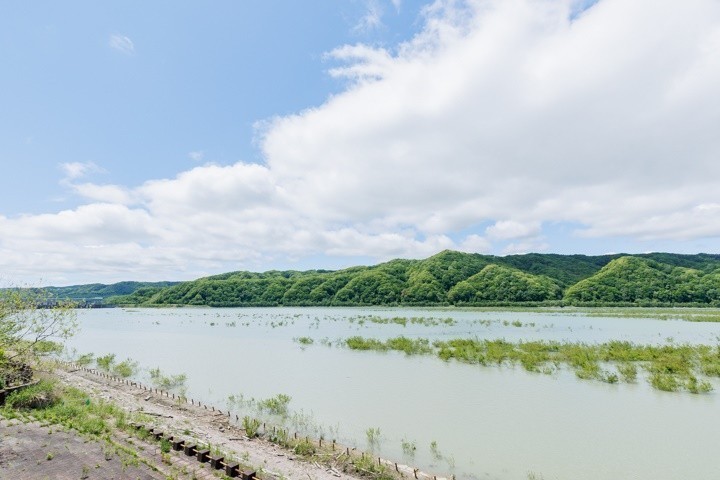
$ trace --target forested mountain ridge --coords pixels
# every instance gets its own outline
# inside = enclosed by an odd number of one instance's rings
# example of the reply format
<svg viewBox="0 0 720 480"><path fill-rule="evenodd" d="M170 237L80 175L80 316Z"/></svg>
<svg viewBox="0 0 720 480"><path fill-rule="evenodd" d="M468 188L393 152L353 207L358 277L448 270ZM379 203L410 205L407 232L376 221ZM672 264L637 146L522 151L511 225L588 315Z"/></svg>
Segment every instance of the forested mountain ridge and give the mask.
<svg viewBox="0 0 720 480"><path fill-rule="evenodd" d="M180 283L167 281L161 282L146 282L125 281L107 285L98 283L58 287L51 286L41 288L55 297L65 299L77 299L106 298L115 296L132 294L141 288L162 288L172 286Z"/></svg>
<svg viewBox="0 0 720 480"><path fill-rule="evenodd" d="M530 304L601 305L619 304L632 305L691 304L720 305L720 255L705 254L687 255L664 253L629 255L618 254L597 256L546 254L513 255L504 257L448 251L444 251L423 260L394 260L373 266L354 267L338 271L320 270L302 271L230 272L166 287L144 287L130 294L111 298L110 302L120 305L160 306L165 305L239 306L386 305L456 305L460 306Z"/></svg>

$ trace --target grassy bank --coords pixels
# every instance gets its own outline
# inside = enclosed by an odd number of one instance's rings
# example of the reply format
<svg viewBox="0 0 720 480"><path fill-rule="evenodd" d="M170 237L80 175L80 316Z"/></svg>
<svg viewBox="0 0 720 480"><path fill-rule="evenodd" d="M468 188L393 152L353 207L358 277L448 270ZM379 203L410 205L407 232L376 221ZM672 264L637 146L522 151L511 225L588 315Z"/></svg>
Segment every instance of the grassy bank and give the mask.
<svg viewBox="0 0 720 480"><path fill-rule="evenodd" d="M170 442L164 439L157 441L149 431L136 425L150 426L157 423L155 418L142 412L129 413L124 407L95 397L80 389L65 385L48 378L41 381L35 385L10 394L4 406L0 407L0 417L23 422L39 422L44 425L74 430L88 439L106 445L102 449L121 457L124 465L137 465L141 463L162 474L169 480L197 478L192 470L176 468ZM267 428L260 420L247 416L241 421L240 432L233 432L232 436L245 436L253 442L270 442L281 447L298 460L302 459L310 465L324 465L323 470L337 473L342 472L358 478L363 477L381 480L396 480L403 477L385 461L381 462L376 457L342 447L333 441L300 436L286 428ZM174 425L177 435L196 444L198 451L208 449L212 455L224 457L226 462L241 464L240 471L258 471L257 479L276 478L278 474L270 472L271 477L264 473L265 464L253 465L248 463L249 457L247 451L242 455L234 456L216 445L211 445L191 436L190 426ZM260 402L258 406L275 414L285 413L290 397L280 395ZM160 454L160 459L148 459L148 447ZM211 471L213 475L223 479L230 478L218 471ZM226 424L225 429L235 430L232 426ZM198 468L202 469L204 465L198 462Z"/></svg>

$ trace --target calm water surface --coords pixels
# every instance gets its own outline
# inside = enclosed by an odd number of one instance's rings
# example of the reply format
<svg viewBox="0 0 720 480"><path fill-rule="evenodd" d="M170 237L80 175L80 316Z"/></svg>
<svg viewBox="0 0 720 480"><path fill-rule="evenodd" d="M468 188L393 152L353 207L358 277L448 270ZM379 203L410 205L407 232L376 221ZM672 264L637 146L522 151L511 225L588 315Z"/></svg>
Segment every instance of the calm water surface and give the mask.
<svg viewBox="0 0 720 480"><path fill-rule="evenodd" d="M130 357L146 368L158 367L168 374L187 373L188 396L226 409L228 395L267 398L282 392L291 396L290 409L315 426L308 431L368 451L366 429L380 427L381 435L376 453L439 475L455 474L458 479L527 479L530 473L539 479L720 479L717 447L720 443L720 403L717 393L698 395L654 391L646 383L613 385L575 379L574 373L561 370L553 375L531 374L520 368L474 366L399 353L358 352L335 346L334 341L354 335L383 338L401 335L437 339L472 337L496 339L580 341L591 343L622 339L642 344L685 343L718 344L720 337L720 324L648 319L588 317L551 310L531 312L424 309L299 308L193 309L123 309L83 310L78 312L82 330L69 344L79 352L116 353L118 360ZM386 318L399 317L452 318L455 324L383 324L370 321L371 316ZM303 336L316 340L306 348L292 339ZM402 443L417 445L413 456L403 451ZM440 459L429 446L435 441ZM137 377L147 381L146 370Z"/></svg>

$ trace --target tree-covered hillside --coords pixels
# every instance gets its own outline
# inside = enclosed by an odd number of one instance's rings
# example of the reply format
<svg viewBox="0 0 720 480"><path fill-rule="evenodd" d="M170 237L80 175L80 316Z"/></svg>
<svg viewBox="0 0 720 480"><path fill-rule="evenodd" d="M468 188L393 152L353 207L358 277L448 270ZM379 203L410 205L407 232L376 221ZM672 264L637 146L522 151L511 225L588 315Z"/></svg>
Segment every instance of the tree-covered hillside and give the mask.
<svg viewBox="0 0 720 480"><path fill-rule="evenodd" d="M684 255L664 253L595 256L544 254L515 255L502 257L446 251L423 260L395 260L374 266L356 267L338 271L319 270L303 271L232 272L165 287L152 286L137 289L132 294L110 298L110 302L121 305L161 306L166 305L242 306L379 305L456 305L460 306L514 304L587 305L637 305L692 304L720 305L720 255Z"/></svg>
<svg viewBox="0 0 720 480"><path fill-rule="evenodd" d="M103 299L114 296L131 294L142 288L162 288L175 285L179 282L143 282L126 281L108 285L99 283L61 287L45 287L42 289L56 297L62 299L72 299L77 300L84 299L101 298Z"/></svg>

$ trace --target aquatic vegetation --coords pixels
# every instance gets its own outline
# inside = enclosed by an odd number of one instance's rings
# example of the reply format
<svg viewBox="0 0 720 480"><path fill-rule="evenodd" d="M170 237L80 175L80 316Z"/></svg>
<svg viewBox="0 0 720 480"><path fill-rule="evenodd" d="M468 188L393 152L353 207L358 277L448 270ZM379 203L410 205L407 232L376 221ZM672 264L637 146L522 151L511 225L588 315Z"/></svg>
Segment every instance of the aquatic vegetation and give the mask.
<svg viewBox="0 0 720 480"><path fill-rule="evenodd" d="M620 363L617 367L619 373L623 381L627 383L634 383L637 379L637 368L635 364L629 363Z"/></svg>
<svg viewBox="0 0 720 480"><path fill-rule="evenodd" d="M81 355L74 360L75 363L81 366L87 366L91 364L92 364L95 359L93 353L89 353Z"/></svg>
<svg viewBox="0 0 720 480"><path fill-rule="evenodd" d="M184 396L186 392L186 388L185 384L187 379L187 375L183 373L174 375L166 375L158 368L154 368L149 370L151 382L157 387L165 390L178 392Z"/></svg>
<svg viewBox="0 0 720 480"><path fill-rule="evenodd" d="M112 366L115 361L115 354L108 354L101 357L96 357L96 365L101 369L105 371L110 371Z"/></svg>
<svg viewBox="0 0 720 480"><path fill-rule="evenodd" d="M261 424L260 420L246 416L244 416L242 420L243 430L245 430L247 437L252 438L256 437L258 435L258 431Z"/></svg>
<svg viewBox="0 0 720 480"><path fill-rule="evenodd" d="M551 374L561 365L569 367L579 379L600 381L612 384L621 382L632 383L636 381L639 367L647 371L649 384L658 390L667 391L684 390L693 393L704 393L714 389L711 383L697 379L697 375L720 376L720 346L671 344L658 346L650 345L637 345L623 341L611 341L600 345L570 342L538 341L512 343L502 339L489 340L481 339L454 339L429 343L427 339L399 337L381 340L356 336L345 340L345 346L349 349L383 351L396 350L411 355L420 354L424 355L433 354L446 361L453 359L465 363L483 365L511 365L520 364L526 371ZM606 366L615 366L617 373L613 370L608 370Z"/></svg>
<svg viewBox="0 0 720 480"><path fill-rule="evenodd" d="M368 444L371 450L379 445L381 433L380 428L376 427L371 427L366 430L366 435Z"/></svg>
<svg viewBox="0 0 720 480"><path fill-rule="evenodd" d="M402 450L404 454L410 457L414 457L415 453L417 449L417 446L415 441L411 441L406 439L402 439L401 444Z"/></svg>
<svg viewBox="0 0 720 480"><path fill-rule="evenodd" d="M304 346L311 345L315 342L312 338L303 336L304 337L299 337L292 339L296 342Z"/></svg>
<svg viewBox="0 0 720 480"><path fill-rule="evenodd" d="M284 394L277 394L276 396L266 399L257 401L257 405L260 411L265 411L271 414L286 417L288 414L288 405L291 400L291 396Z"/></svg>
<svg viewBox="0 0 720 480"><path fill-rule="evenodd" d="M112 367L112 372L121 377L126 378L130 377L137 373L138 369L139 369L138 362L132 360L128 358Z"/></svg>
<svg viewBox="0 0 720 480"><path fill-rule="evenodd" d="M442 460L443 456L438 447L437 441L433 440L430 444L430 450L433 458L437 461Z"/></svg>

